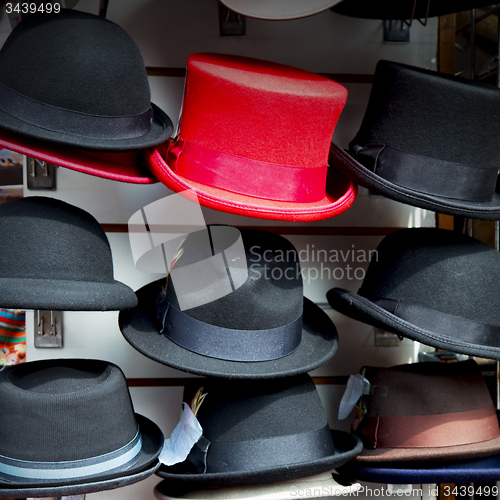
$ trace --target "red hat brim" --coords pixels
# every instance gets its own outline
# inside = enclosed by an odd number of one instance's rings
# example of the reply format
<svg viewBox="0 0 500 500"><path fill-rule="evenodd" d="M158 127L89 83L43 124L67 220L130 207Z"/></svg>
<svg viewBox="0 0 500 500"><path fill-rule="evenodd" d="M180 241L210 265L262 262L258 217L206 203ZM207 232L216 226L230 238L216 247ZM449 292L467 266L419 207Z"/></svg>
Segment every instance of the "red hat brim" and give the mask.
<svg viewBox="0 0 500 500"><path fill-rule="evenodd" d="M312 203L287 202L253 197L239 194L197 182L187 179L176 174L169 166L165 160L165 145L159 148L147 149L143 152L147 166L158 180L175 192L181 192L186 190L195 191L200 204L206 207L220 211L256 218L289 221L312 221L326 219L339 215L351 206L357 196L357 186L344 176L329 167L324 198Z"/></svg>
<svg viewBox="0 0 500 500"><path fill-rule="evenodd" d="M26 155L53 164L98 177L129 183L142 184L151 184L159 182L142 164L143 158L139 151L109 152L101 152L77 149L34 139L2 129L0 133L0 147Z"/></svg>

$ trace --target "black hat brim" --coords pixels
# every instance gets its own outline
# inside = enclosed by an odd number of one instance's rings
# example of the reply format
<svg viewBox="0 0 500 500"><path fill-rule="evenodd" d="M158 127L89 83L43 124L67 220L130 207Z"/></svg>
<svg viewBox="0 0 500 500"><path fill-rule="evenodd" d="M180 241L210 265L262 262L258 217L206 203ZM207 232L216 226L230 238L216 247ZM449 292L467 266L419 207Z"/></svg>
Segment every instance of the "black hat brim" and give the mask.
<svg viewBox="0 0 500 500"><path fill-rule="evenodd" d="M90 149L96 151L122 151L137 150L158 145L166 141L171 137L173 130L173 124L171 120L162 110L152 103L151 104L154 114L150 129L148 133L142 136L128 139L112 140L98 139L66 134L50 130L25 122L6 113L0 111L0 123L3 128L39 140L46 141L82 149Z"/></svg>
<svg viewBox="0 0 500 500"><path fill-rule="evenodd" d="M338 334L331 320L321 308L304 297L302 340L298 348L287 356L269 361L247 362L231 361L204 356L188 350L178 345L160 333L155 319L154 304L165 278L146 285L137 291L138 307L123 311L119 315L119 326L123 336L134 348L146 356L158 362L183 371L194 374L215 377L241 379L248 378L255 379L278 378L308 372L328 362L338 349Z"/></svg>
<svg viewBox="0 0 500 500"><path fill-rule="evenodd" d="M158 458L163 446L164 438L163 433L155 423L141 415L136 414L142 441L142 453L140 459L127 471L116 474L104 474L87 479L82 479L72 484L67 481L54 482L50 484L41 485L36 483L32 485L8 483L0 480L0 496L8 498L47 497L74 495L91 493L113 489L132 484L147 478L155 473L160 465Z"/></svg>
<svg viewBox="0 0 500 500"><path fill-rule="evenodd" d="M201 486L234 486L244 484L261 484L295 479L302 477L310 476L334 469L346 463L356 457L363 449L362 442L358 437L343 431L331 430L335 450L334 454L317 460L296 464L289 464L266 469L243 471L196 474L189 472L183 472L182 464L169 467L161 465L156 474L161 477L168 480L172 486L186 484L193 488Z"/></svg>
<svg viewBox="0 0 500 500"><path fill-rule="evenodd" d="M351 318L392 333L400 335L430 346L459 353L468 355L500 360L500 337L499 341L499 347L490 347L482 345L481 339L474 340L472 333L467 342L461 340L453 336L454 331L436 332L425 330L400 318L366 298L360 295L341 288L334 288L327 292L327 299L332 308ZM463 319L465 329L468 320Z"/></svg>
<svg viewBox="0 0 500 500"><path fill-rule="evenodd" d="M345 151L333 143L330 149L329 164L340 173L346 176L352 181L386 197L405 204L445 214L483 220L500 220L500 193L495 192L491 201L487 202L477 202L465 200L458 200L426 194L397 185L382 178L357 161Z"/></svg>
<svg viewBox="0 0 500 500"><path fill-rule="evenodd" d="M82 281L18 278L0 278L0 307L20 309L60 310L75 311L96 311L119 310L134 307L137 303L137 298L133 290L123 283L116 281L109 283Z"/></svg>
<svg viewBox="0 0 500 500"><path fill-rule="evenodd" d="M403 467L399 464L375 464L371 466L361 466L351 463L339 468L339 473L350 479L388 484L462 483L496 481L500 476L500 455L496 454L490 457L467 461L451 461L438 464L428 463L408 463Z"/></svg>

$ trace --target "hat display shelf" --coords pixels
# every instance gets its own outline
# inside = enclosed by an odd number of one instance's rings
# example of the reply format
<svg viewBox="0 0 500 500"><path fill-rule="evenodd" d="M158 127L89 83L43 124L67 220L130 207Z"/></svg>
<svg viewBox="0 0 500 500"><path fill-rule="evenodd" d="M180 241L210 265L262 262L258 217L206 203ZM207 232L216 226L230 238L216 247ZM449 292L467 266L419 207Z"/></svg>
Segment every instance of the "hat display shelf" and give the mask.
<svg viewBox="0 0 500 500"><path fill-rule="evenodd" d="M58 321L54 311L49 311L44 317L41 312L37 312L35 327L44 328L44 326L48 328L50 332L56 332L55 338L58 334L57 329L60 324ZM100 0L100 8L101 12L105 14L107 4L107 0ZM301 234L307 234L304 230L304 233L298 233ZM211 404L207 400L207 405ZM288 478L288 476L284 476L284 479ZM316 234L327 234L325 233L318 233ZM42 167L45 168L46 164ZM171 362L171 359L168 360ZM312 233L307 233L308 234Z"/></svg>

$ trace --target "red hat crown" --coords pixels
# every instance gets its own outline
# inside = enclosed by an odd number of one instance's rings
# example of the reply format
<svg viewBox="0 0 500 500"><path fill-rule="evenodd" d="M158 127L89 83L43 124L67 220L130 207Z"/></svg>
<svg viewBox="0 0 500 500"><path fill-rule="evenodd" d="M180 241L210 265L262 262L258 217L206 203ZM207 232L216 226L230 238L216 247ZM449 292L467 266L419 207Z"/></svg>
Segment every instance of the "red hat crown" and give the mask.
<svg viewBox="0 0 500 500"><path fill-rule="evenodd" d="M170 146L167 162L177 174L188 179L244 195L287 202L313 203L325 197L328 154L334 129L347 97L347 91L343 86L323 76L276 63L238 56L202 53L192 55L188 58L185 88L180 126L176 142Z"/></svg>

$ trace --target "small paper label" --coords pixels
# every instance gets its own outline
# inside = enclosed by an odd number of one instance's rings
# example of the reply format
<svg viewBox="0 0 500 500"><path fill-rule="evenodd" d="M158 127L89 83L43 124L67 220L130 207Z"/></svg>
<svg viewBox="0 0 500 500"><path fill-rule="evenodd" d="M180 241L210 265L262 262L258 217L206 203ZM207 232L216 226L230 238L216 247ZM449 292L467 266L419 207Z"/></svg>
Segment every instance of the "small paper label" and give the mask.
<svg viewBox="0 0 500 500"><path fill-rule="evenodd" d="M339 408L338 419L342 420L348 417L362 395L368 395L370 392L370 382L360 374L350 376L343 396Z"/></svg>
<svg viewBox="0 0 500 500"><path fill-rule="evenodd" d="M201 437L203 433L202 427L188 405L183 402L183 411L179 422L169 438L165 439L163 448L158 460L163 464L168 466L185 461L191 450Z"/></svg>

